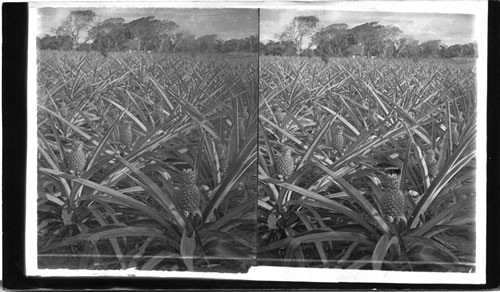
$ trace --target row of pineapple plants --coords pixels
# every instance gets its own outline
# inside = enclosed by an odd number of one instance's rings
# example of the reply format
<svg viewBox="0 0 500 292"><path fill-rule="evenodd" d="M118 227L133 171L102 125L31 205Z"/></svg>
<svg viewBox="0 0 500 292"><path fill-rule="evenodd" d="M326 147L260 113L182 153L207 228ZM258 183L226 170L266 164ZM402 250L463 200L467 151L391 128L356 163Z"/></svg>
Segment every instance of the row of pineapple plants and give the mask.
<svg viewBox="0 0 500 292"><path fill-rule="evenodd" d="M148 270L235 271L247 269L255 260L255 217L257 190L256 161L258 105L257 58L250 56L209 56L128 54L112 53L105 57L95 53L59 52L38 52L38 235L39 268L118 269L134 268Z"/></svg>
<svg viewBox="0 0 500 292"><path fill-rule="evenodd" d="M323 60L291 57L260 57L259 137L258 166L259 183L258 210L258 256L259 264L350 269L474 272L475 228L475 155L476 115L475 69L473 64L455 64L443 61L340 59Z"/></svg>

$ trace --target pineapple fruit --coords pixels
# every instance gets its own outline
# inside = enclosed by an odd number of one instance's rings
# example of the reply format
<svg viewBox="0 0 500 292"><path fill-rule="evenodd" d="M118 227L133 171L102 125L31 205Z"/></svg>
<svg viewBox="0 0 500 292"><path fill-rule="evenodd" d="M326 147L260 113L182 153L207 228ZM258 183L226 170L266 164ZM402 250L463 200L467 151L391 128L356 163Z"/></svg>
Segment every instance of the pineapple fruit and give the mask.
<svg viewBox="0 0 500 292"><path fill-rule="evenodd" d="M216 142L219 139L216 137L211 133L207 130L203 128L203 131L204 135L208 140Z"/></svg>
<svg viewBox="0 0 500 292"><path fill-rule="evenodd" d="M276 165L278 174L282 176L285 180L286 179L293 173L294 169L294 160L292 156L291 155L292 148L288 146L284 146L284 148L282 152L277 155Z"/></svg>
<svg viewBox="0 0 500 292"><path fill-rule="evenodd" d="M459 138L458 125L457 123L451 123L451 131L452 141L454 145L457 145L459 140Z"/></svg>
<svg viewBox="0 0 500 292"><path fill-rule="evenodd" d="M279 106L275 106L274 110L274 114L276 119L278 123L282 123L283 122L286 115L286 112Z"/></svg>
<svg viewBox="0 0 500 292"><path fill-rule="evenodd" d="M342 153L344 146L345 142L343 134L344 128L342 125L334 125L334 127L332 133L332 146L337 152Z"/></svg>
<svg viewBox="0 0 500 292"><path fill-rule="evenodd" d="M70 169L70 172L74 173L78 176L82 176L81 175L84 169L86 162L86 156L84 151L83 150L83 142L82 142L78 140L74 140L73 145L68 156L68 161Z"/></svg>
<svg viewBox="0 0 500 292"><path fill-rule="evenodd" d="M462 124L464 121L464 115L462 111L458 111L458 116L457 120L459 124Z"/></svg>
<svg viewBox="0 0 500 292"><path fill-rule="evenodd" d="M239 119L239 125L240 137L245 138L246 136L247 122L249 118L249 116L247 106L244 106L243 109L241 116Z"/></svg>
<svg viewBox="0 0 500 292"><path fill-rule="evenodd" d="M192 169L187 169L182 171L180 186L176 194L176 200L183 213L187 217L193 214L200 214L201 194L199 189L197 185L197 171Z"/></svg>
<svg viewBox="0 0 500 292"><path fill-rule="evenodd" d="M377 113L375 110L369 110L369 114L368 117L370 122L373 127L377 126L379 122L378 120Z"/></svg>
<svg viewBox="0 0 500 292"><path fill-rule="evenodd" d="M124 151L129 148L133 138L132 132L131 130L132 124L130 121L126 121L122 126L121 124L119 135L120 133L120 141L121 155L124 155Z"/></svg>
<svg viewBox="0 0 500 292"><path fill-rule="evenodd" d="M387 220L391 223L395 222L397 223L400 219L406 222L405 211L405 198L403 193L400 188L400 176L395 174L391 175L387 175L386 182L387 185L381 201L382 208Z"/></svg>
<svg viewBox="0 0 500 292"><path fill-rule="evenodd" d="M425 153L425 158L429 173L432 177L436 177L439 171L438 166L438 162L436 158L436 154L434 150L432 149L428 149Z"/></svg>
<svg viewBox="0 0 500 292"><path fill-rule="evenodd" d="M229 161L228 160L228 150L227 146L221 143L220 142L217 146L218 157L219 159L220 169L224 174L227 170Z"/></svg>

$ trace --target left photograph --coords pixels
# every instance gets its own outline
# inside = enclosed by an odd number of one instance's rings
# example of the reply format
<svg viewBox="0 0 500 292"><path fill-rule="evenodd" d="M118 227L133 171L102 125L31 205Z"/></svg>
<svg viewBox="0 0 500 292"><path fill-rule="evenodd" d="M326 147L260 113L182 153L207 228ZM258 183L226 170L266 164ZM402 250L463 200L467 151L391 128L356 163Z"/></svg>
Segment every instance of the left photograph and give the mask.
<svg viewBox="0 0 500 292"><path fill-rule="evenodd" d="M250 9L41 7L37 9L38 27L36 42L37 138L37 269L193 271L237 273L246 271L254 264L256 252L258 74L258 10ZM28 202L35 199L35 194L28 194Z"/></svg>

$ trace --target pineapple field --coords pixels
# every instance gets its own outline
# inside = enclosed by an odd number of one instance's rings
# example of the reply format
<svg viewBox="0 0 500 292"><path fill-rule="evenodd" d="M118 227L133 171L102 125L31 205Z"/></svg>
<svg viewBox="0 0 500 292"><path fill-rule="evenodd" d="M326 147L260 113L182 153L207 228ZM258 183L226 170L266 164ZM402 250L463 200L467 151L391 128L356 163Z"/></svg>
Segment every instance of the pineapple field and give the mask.
<svg viewBox="0 0 500 292"><path fill-rule="evenodd" d="M257 161L258 79L258 59L256 54L227 55L183 54L108 53L106 57L96 52L39 51L37 59L38 111L38 268L171 270L206 271L244 271L255 262L256 255Z"/></svg>
<svg viewBox="0 0 500 292"><path fill-rule="evenodd" d="M39 51L37 59L38 111L38 265L40 269L62 268L108 270L136 269L141 270L243 272L253 265L375 270L456 272L470 273L475 271L476 165L476 63L467 60L334 58L258 56L254 54L160 54L111 52L105 56L96 52Z"/></svg>
<svg viewBox="0 0 500 292"><path fill-rule="evenodd" d="M474 61L422 59L312 58L261 56L259 76L258 199L257 225L258 233L258 262L263 265L348 269L453 272L475 272L475 226L476 70Z"/></svg>

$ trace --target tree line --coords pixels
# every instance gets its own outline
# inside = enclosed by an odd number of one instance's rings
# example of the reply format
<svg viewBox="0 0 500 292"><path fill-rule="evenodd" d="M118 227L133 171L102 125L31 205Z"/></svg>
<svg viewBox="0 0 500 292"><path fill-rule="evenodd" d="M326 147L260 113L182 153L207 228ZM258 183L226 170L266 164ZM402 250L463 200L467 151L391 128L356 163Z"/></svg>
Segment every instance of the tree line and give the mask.
<svg viewBox="0 0 500 292"><path fill-rule="evenodd" d="M270 41L266 44L259 43L260 54L271 55L291 56L296 55L307 56L336 57L354 56L394 58L430 58L477 57L477 43L457 44L447 46L440 40L430 40L421 43L410 37L400 37L404 33L397 26L389 25L382 25L377 22L364 23L349 29L348 24L336 23L326 26L320 27L319 20L316 16L296 16L282 33L276 35L278 41ZM306 39L310 39L308 47L304 48Z"/></svg>
<svg viewBox="0 0 500 292"><path fill-rule="evenodd" d="M47 35L37 38L37 47L42 50L80 50L84 51L97 50L103 53L111 51L127 51L132 50L136 51L171 52L223 53L236 52L257 52L259 47L258 37L254 35L239 39L220 40L216 34L205 35L198 37L183 29L174 21L157 19L153 16L147 16L127 22L122 18L111 18L98 22L96 13L91 10L74 10L68 15L57 28L53 29L54 35ZM82 42L81 39L86 32L86 37Z"/></svg>

